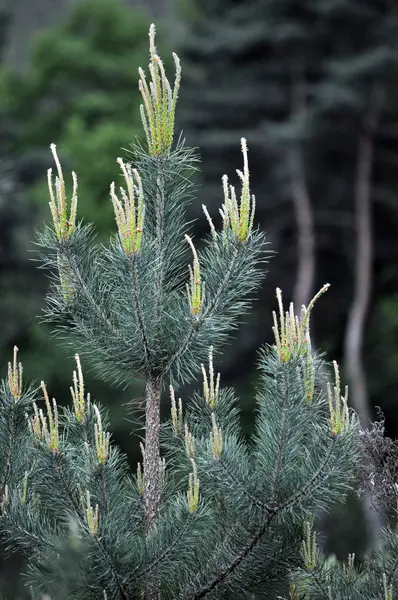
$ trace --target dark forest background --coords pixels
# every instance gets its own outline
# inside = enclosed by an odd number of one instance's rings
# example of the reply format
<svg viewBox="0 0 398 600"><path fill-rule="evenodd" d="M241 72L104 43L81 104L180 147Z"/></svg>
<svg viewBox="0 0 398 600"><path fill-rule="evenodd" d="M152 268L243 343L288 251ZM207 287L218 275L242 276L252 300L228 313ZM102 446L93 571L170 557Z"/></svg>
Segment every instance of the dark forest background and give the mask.
<svg viewBox="0 0 398 600"><path fill-rule="evenodd" d="M377 406L384 412L388 435L398 435L398 7L395 0L146 0L124 3L118 0L3 0L0 4L0 315L0 360L4 374L15 343L19 346L26 379L46 380L48 389L60 402L68 402L74 361L40 320L47 284L45 275L34 266L34 230L49 218L46 170L53 165L49 145L55 141L66 174L75 169L79 178L79 215L95 224L103 240L114 227L108 184L118 176L116 159L136 136L141 136L137 69L148 65L147 44L149 22L156 20L158 32L157 45L170 69L172 49L178 53L184 69L176 129L182 129L188 143L199 147L201 162L197 194L188 216L194 220L197 239L208 230L201 207L204 203L216 221L222 199L221 176L241 166L240 137L248 138L252 189L257 199L257 222L268 234L272 255L268 277L253 311L217 362L225 384L236 386L242 402L242 427L250 434L256 379L257 350L263 344L271 341L271 313L275 308L275 287L282 287L285 300L305 305L325 281L332 285L314 311L313 328L316 346L327 353L327 360L338 360L350 389L350 402L359 412L365 427L377 416ZM87 373L87 386L93 396L109 408L114 436L134 463L137 459L135 432L141 391L138 383L125 390L109 388ZM331 553L365 552L378 521L354 498L322 522ZM17 596L15 579L4 588L8 598ZM189 389L180 391L186 399Z"/></svg>

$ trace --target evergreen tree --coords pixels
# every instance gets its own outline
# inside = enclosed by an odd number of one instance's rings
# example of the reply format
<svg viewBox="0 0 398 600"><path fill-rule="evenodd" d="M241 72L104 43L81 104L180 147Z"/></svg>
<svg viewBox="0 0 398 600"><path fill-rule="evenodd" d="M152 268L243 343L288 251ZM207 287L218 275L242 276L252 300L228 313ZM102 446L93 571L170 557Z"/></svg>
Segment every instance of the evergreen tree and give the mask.
<svg viewBox="0 0 398 600"><path fill-rule="evenodd" d="M16 347L0 392L0 467L1 503L0 534L10 548L22 550L29 560L29 580L33 598L128 600L132 599L269 598L269 586L292 574L291 598L318 597L314 585L317 565L310 521L319 510L328 508L353 486L361 453L359 420L347 406L347 389L342 396L338 366L334 364L334 380L325 398L320 359L311 349L310 316L314 304L327 285L295 316L293 303L285 312L281 291L277 290L278 309L273 315L275 344L262 349L259 365L261 379L256 396L257 407L255 435L246 443L240 431L238 402L232 389L223 388L212 357L236 326L262 279L262 264L267 257L264 235L254 226L255 198L251 193L246 139L242 139L243 168L237 171L240 193L224 176L220 229L203 206L209 232L203 249L197 252L184 217L185 207L191 196L195 155L181 138L174 144L174 121L181 71L178 57L174 55L176 74L173 90L154 44L155 29L151 25L149 78L140 69L141 111L147 146L133 145L130 163L119 158L124 187L110 186L117 230L108 245L96 244L93 226L77 222L77 176L73 172L71 201L55 146L51 145L57 173L54 183L51 168L48 173L52 222L39 237L43 266L50 271L52 284L46 314L60 335L79 350L71 389L72 407L59 409L43 381L39 390L25 385ZM135 375L145 381L145 427L142 448L143 462L132 477L124 456L111 441L105 413L86 392L80 356L95 366L101 377L128 384ZM398 578L392 559L397 535L390 531L388 552L377 558L361 597L390 600ZM203 387L185 406L176 396L175 387L202 372ZM166 423L160 424L161 391L169 386L172 413ZM347 593L336 575L329 597L338 600ZM299 566L305 569L305 577L300 579Z"/></svg>

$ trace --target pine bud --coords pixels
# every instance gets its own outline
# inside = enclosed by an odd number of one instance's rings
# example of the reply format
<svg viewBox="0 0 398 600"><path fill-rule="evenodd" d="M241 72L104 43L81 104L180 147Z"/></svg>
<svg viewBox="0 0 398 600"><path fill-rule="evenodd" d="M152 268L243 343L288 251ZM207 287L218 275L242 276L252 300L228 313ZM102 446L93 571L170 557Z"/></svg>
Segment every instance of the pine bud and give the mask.
<svg viewBox="0 0 398 600"><path fill-rule="evenodd" d="M295 356L300 356L304 357L306 361L304 382L308 400L312 400L314 391L315 379L311 348L311 343L309 321L311 311L317 299L329 288L329 284L325 284L314 297L307 308L303 306L299 317L295 314L293 302L290 304L289 311L284 312L281 289L277 288L276 293L279 309L279 324L277 314L273 310L273 319L274 325L272 329L274 334L277 353L279 358L280 362L285 363Z"/></svg>
<svg viewBox="0 0 398 600"><path fill-rule="evenodd" d="M29 472L25 471L24 478L22 484L22 491L21 491L19 496L21 505L25 505L27 500L27 495L28 477L28 473Z"/></svg>
<svg viewBox="0 0 398 600"><path fill-rule="evenodd" d="M23 368L21 363L17 363L17 356L18 350L17 346L14 346L13 363L14 364L8 363L8 386L15 403L21 397L22 393L22 378Z"/></svg>
<svg viewBox="0 0 398 600"><path fill-rule="evenodd" d="M117 161L121 168L123 173L128 193L120 186L120 193L123 200L123 204L118 198L115 192L115 183L112 181L110 192L120 239L125 253L128 257L139 253L143 232L145 209L143 198L143 190L141 178L137 170L132 170L130 165L125 165L122 159L118 157Z"/></svg>
<svg viewBox="0 0 398 600"><path fill-rule="evenodd" d="M393 600L393 584L388 582L388 580L386 574L384 573L382 578L383 582L384 600Z"/></svg>
<svg viewBox="0 0 398 600"><path fill-rule="evenodd" d="M76 228L77 200L77 175L72 171L73 187L69 217L68 219L68 213L65 185L61 165L56 150L55 144L51 144L50 148L52 152L56 165L58 173L54 185L52 179L52 168L48 170L47 175L50 200L49 204L53 221L55 233L59 242L65 242L69 240ZM74 295L74 287L72 278L70 268L64 256L58 253L58 269L62 294L66 302L71 301Z"/></svg>
<svg viewBox="0 0 398 600"><path fill-rule="evenodd" d="M348 585L352 583L353 579L353 576L355 576L355 553L349 553L348 556L347 563L343 565L343 571L345 576L346 582Z"/></svg>
<svg viewBox="0 0 398 600"><path fill-rule="evenodd" d="M213 456L218 460L222 457L221 456L223 446L223 442L222 433L219 427L217 426L214 413L213 412L211 416L212 420L212 429L210 435L210 441L211 443Z"/></svg>
<svg viewBox="0 0 398 600"><path fill-rule="evenodd" d="M57 453L59 448L59 430L58 411L56 402L54 398L52 400L52 408L51 406L47 390L44 382L42 380L41 387L45 400L47 413L45 416L42 409L38 410L36 403L33 403L34 414L29 423L29 426L32 433L37 439L46 443L51 452Z"/></svg>
<svg viewBox="0 0 398 600"><path fill-rule="evenodd" d="M76 226L77 200L77 180L76 173L72 171L73 187L71 205L69 215L69 219L67 213L67 203L65 185L61 165L56 150L56 145L52 143L50 147L56 164L58 175L55 180L55 186L53 185L52 176L52 169L48 169L48 185L50 197L50 202L49 204L56 234L59 241L67 241L72 235Z"/></svg>
<svg viewBox="0 0 398 600"><path fill-rule="evenodd" d="M210 227L211 233L214 241L216 242L217 240L217 233L214 224L210 215L205 205L202 205L202 208Z"/></svg>
<svg viewBox="0 0 398 600"><path fill-rule="evenodd" d="M155 49L155 27L153 23L149 30L150 46L150 61L149 68L151 80L148 86L144 72L140 67L139 72L139 89L142 95L143 103L139 108L148 146L148 151L151 156L166 156L170 151L174 134L175 112L181 77L181 68L178 56L173 53L176 72L173 92L167 78L163 64Z"/></svg>
<svg viewBox="0 0 398 600"><path fill-rule="evenodd" d="M99 507L97 503L94 509L91 503L90 493L87 489L86 494L86 521L90 532L93 536L97 535L99 527Z"/></svg>
<svg viewBox="0 0 398 600"><path fill-rule="evenodd" d="M316 545L316 533L312 531L312 527L309 522L305 522L304 527L304 539L302 542L302 551L304 562L305 567L307 571L311 571L315 568L316 564L316 554L317 550Z"/></svg>
<svg viewBox="0 0 398 600"><path fill-rule="evenodd" d="M89 406L90 402L90 394L87 394L87 399L85 399L84 392L84 381L79 355L75 353L75 358L77 366L77 371L73 371L73 387L74 388L70 387L70 391L72 396L74 411L77 419L79 423L82 423L85 419L87 407Z"/></svg>
<svg viewBox="0 0 398 600"><path fill-rule="evenodd" d="M93 407L97 418L97 422L94 426L95 440L96 449L98 464L102 465L106 464L109 457L109 446L110 434L103 431L101 415L98 408L94 403Z"/></svg>
<svg viewBox="0 0 398 600"><path fill-rule="evenodd" d="M236 238L242 242L246 242L249 238L253 229L255 210L255 195L250 196L248 159L247 152L247 144L245 138L241 138L241 145L244 162L243 172L237 169L237 173L242 183L241 195L239 205L238 203L234 187L228 184L228 178L226 174L222 177L224 197L224 203L220 212L223 222L223 230L224 234L230 230Z"/></svg>
<svg viewBox="0 0 398 600"><path fill-rule="evenodd" d="M190 285L187 284L187 292L189 305L192 316L198 317L203 313L204 299L204 291L205 285L201 279L200 266L196 250L191 239L188 235L185 235L185 239L190 245L193 255L193 268L189 264L190 281Z"/></svg>
<svg viewBox="0 0 398 600"><path fill-rule="evenodd" d="M191 459L194 457L195 453L195 441L192 435L189 431L188 426L189 425L185 424L185 446L187 457Z"/></svg>
<svg viewBox="0 0 398 600"><path fill-rule="evenodd" d="M340 384L340 380L339 369L336 361L333 361L335 380L335 384L332 389L329 381L327 384L327 390L329 406L330 420L332 434L334 438L341 433L345 427L346 424L349 425L348 398L348 386L345 387L345 395L341 397Z"/></svg>
<svg viewBox="0 0 398 600"><path fill-rule="evenodd" d="M183 416L182 401L179 397L178 403L178 407L177 409L174 390L170 384L171 408L171 412L173 428L175 436L179 436L182 432L183 428Z"/></svg>
<svg viewBox="0 0 398 600"><path fill-rule="evenodd" d="M192 458L191 460L193 468L193 472L189 476L189 484L187 493L187 497L188 509L191 514L197 511L199 503L199 480L197 476L197 470L195 462Z"/></svg>
<svg viewBox="0 0 398 600"><path fill-rule="evenodd" d="M220 378L220 374L218 372L216 382L214 376L213 353L213 346L211 346L209 350L209 374L208 377L205 368L203 364L201 366L203 377L203 395L207 405L211 408L215 407L218 400L219 392Z"/></svg>

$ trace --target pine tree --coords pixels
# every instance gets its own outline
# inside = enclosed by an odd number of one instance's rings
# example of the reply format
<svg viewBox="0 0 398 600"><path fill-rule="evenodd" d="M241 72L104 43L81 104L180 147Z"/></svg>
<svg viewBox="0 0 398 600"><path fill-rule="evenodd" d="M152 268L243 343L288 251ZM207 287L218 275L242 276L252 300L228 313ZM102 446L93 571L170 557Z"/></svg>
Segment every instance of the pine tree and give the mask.
<svg viewBox="0 0 398 600"><path fill-rule="evenodd" d="M42 381L39 389L26 385L16 347L0 392L0 470L1 502L0 535L12 550L22 550L27 556L32 597L76 600L240 598L269 598L269 586L291 577L290 598L317 597L312 585L318 563L310 524L315 514L343 497L354 484L361 452L359 420L347 405L347 390L342 394L338 366L334 364L334 381L324 396L320 358L311 350L310 317L314 302L329 288L327 284L297 316L293 304L285 311L281 291L277 289L277 311L273 312L275 344L261 350L255 433L248 443L241 434L238 402L232 389L223 388L213 357L238 323L260 283L267 252L265 237L255 226L255 197L251 194L247 142L242 138L243 169L237 170L239 190L224 175L220 229L203 206L209 233L204 247L198 252L183 214L191 195L196 156L181 138L174 142L174 121L181 74L180 60L174 55L176 74L172 89L154 44L155 28L151 25L149 77L140 69L141 111L147 146L134 144L128 160L118 159L124 186L110 188L117 230L108 245L96 244L93 226L77 221L77 175L72 172L72 194L67 188L55 145L51 147L57 173L54 182L51 168L48 173L52 222L38 238L43 267L49 270L52 284L45 313L60 336L78 352L71 387L72 406L60 409ZM145 380L145 429L141 447L143 460L133 477L123 455L112 442L106 415L85 389L82 361L92 364L103 378L128 385L134 376ZM378 587L366 585L362 597L390 600L397 578L392 561L371 574ZM186 404L176 396L177 386L202 372L203 386ZM161 394L167 387L170 395L170 419L160 423ZM345 597L337 583L335 599Z"/></svg>

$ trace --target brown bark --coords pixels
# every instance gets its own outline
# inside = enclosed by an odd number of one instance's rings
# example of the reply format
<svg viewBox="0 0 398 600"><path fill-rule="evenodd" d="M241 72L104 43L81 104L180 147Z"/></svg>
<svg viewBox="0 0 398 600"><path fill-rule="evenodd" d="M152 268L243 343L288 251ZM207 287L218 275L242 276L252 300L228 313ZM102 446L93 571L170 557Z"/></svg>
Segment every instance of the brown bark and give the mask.
<svg viewBox="0 0 398 600"><path fill-rule="evenodd" d="M153 377L148 379L146 385L146 407L145 440L143 456L143 467L144 487L143 498L145 518L145 530L148 535L158 515L161 495L161 466L159 437L160 429L160 407L162 383L162 379ZM146 600L161 600L161 595L159 583L156 572L152 572L146 584L146 592L145 596Z"/></svg>
<svg viewBox="0 0 398 600"><path fill-rule="evenodd" d="M146 389L146 411L145 440L143 461L144 473L144 491L143 498L145 514L145 521L146 531L149 531L159 511L160 495L160 471L161 467L159 438L160 428L160 409L161 391L162 383L160 378L151 378L147 380Z"/></svg>

